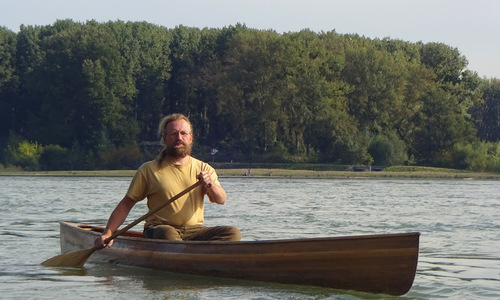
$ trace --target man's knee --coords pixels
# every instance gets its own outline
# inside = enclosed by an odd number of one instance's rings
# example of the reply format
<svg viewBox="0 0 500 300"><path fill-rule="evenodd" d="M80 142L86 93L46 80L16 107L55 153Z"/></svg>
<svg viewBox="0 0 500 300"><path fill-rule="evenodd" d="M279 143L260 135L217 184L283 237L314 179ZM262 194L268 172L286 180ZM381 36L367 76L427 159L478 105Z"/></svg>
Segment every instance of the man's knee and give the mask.
<svg viewBox="0 0 500 300"><path fill-rule="evenodd" d="M231 226L224 226L225 230L225 236L226 236L225 240L230 241L240 241L241 239L241 232L238 228Z"/></svg>
<svg viewBox="0 0 500 300"><path fill-rule="evenodd" d="M182 240L182 239L179 233L176 228L173 227L168 225L156 225L158 226L153 226L149 227L144 230L144 236L147 238L155 239L176 240Z"/></svg>

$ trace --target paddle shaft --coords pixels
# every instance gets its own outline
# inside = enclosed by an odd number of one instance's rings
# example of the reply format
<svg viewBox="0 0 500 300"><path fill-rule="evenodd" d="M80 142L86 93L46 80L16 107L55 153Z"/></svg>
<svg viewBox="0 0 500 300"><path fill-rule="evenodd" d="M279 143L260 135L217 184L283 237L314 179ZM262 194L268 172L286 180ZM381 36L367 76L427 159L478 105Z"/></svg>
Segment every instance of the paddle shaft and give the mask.
<svg viewBox="0 0 500 300"><path fill-rule="evenodd" d="M52 267L82 267L90 256L96 251L104 248L94 246L94 247L77 251L63 253L59 255L42 262L42 265ZM117 231L104 241L105 244L107 244L112 240L118 236L124 233L131 228L136 225L140 222L161 209L166 206L170 204L187 193L191 190L198 186L203 182L198 181L197 182L179 193L173 197L147 213L122 229Z"/></svg>
<svg viewBox="0 0 500 300"><path fill-rule="evenodd" d="M177 200L179 198L198 186L199 186L203 183L200 181L198 181L182 191L170 199L161 204L136 220L131 223L125 227L119 230L114 233L104 241L104 244L106 244L120 235L121 235L148 217L157 212L161 209Z"/></svg>

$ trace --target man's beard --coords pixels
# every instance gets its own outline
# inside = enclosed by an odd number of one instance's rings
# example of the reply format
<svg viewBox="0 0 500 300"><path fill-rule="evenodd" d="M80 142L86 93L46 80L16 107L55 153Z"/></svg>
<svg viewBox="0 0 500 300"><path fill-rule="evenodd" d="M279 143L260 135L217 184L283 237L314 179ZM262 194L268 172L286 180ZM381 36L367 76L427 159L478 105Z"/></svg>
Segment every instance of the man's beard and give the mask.
<svg viewBox="0 0 500 300"><path fill-rule="evenodd" d="M178 158L182 158L186 156L191 154L191 152L192 148L190 144L187 144L183 142L179 142L183 144L181 144L175 143L177 144L170 145L166 145L166 154L171 157Z"/></svg>

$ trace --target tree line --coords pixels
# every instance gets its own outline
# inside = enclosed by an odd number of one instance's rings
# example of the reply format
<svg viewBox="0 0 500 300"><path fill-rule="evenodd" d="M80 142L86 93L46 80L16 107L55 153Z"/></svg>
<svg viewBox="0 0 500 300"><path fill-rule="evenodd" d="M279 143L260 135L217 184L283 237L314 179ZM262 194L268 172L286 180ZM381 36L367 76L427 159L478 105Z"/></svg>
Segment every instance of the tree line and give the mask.
<svg viewBox="0 0 500 300"><path fill-rule="evenodd" d="M142 160L156 156L157 149L146 145L157 144L157 122L166 114L179 112L189 116L195 129L195 154L203 159L216 157L218 161L253 162L309 162L375 165L423 165L500 172L500 82L497 78L486 79L467 69L467 59L456 49L442 43L415 43L392 39L372 39L357 35L305 30L280 34L272 30L255 30L241 24L220 28L163 27L144 22L75 22L71 20L60 20L49 26L22 26L17 34L0 26L0 161L5 166L18 166L28 169L48 169L135 168Z"/></svg>

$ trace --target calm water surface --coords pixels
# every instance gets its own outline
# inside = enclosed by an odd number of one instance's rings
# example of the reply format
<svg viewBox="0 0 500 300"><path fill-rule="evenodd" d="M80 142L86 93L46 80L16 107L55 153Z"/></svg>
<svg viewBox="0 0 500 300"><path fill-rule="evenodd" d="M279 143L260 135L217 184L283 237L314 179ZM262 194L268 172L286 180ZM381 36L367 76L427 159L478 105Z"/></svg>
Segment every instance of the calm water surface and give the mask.
<svg viewBox="0 0 500 300"><path fill-rule="evenodd" d="M334 236L421 231L420 255L417 273L412 290L401 298L414 299L498 299L500 292L500 181L444 180L329 179L221 178L228 195L228 202L224 206L206 204L206 225L234 225L240 228L245 240ZM122 197L131 178L43 177L0 177L0 299L76 299L97 298L120 299L346 299L390 299L394 297L320 288L258 283L217 278L205 278L106 264L87 263L83 269L41 267L40 262L59 254L59 221L72 221L104 225L111 211ZM145 213L145 203L140 203L134 208L126 223L131 222Z"/></svg>

